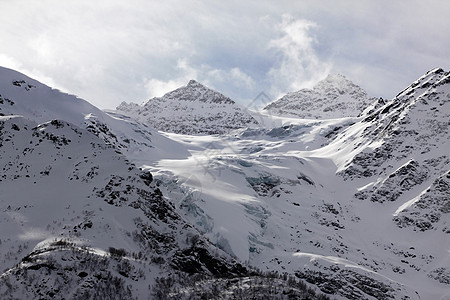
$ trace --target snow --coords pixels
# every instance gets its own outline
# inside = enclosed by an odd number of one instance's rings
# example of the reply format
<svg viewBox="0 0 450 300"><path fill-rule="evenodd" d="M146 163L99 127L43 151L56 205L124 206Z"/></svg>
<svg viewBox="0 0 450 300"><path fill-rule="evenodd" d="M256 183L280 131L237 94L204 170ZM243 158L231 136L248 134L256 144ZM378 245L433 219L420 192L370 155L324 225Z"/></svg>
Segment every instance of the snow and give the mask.
<svg viewBox="0 0 450 300"><path fill-rule="evenodd" d="M292 246L297 243L312 251L303 255L316 255L322 259L346 266L349 260L352 265L365 265L377 271L390 281L404 283L412 289L423 286L419 294L433 297L444 291L445 287L437 288L422 270L419 277L416 272L405 270L412 281L405 283L405 275L396 273L388 269L382 272L377 265L393 268L398 264L403 268L397 253L406 253L411 247L422 256L442 257L447 250L429 249L430 241L437 239L444 249L448 249L449 243L443 243L443 237L437 238L431 233L427 242L413 243L415 233L408 233L394 226L391 219L400 206L396 203L387 203L382 206L376 203L351 200L356 192L369 189L384 182L383 177L371 177L367 179L345 180L334 175L347 169L348 165L356 155L365 152L370 153L385 144L383 139L369 139L365 133L373 124L361 122L365 117L315 121L271 116L266 113L257 116L272 119L286 129L279 130L280 136L267 135L274 129L242 130L227 137L216 138L169 135L174 139L185 145L192 154L186 164L177 160L166 160L158 162L155 169L168 170L178 177L187 170L196 177L195 183L201 183L201 195L196 203L214 223L212 229L215 234L208 234L210 239L224 236L223 229L235 223L239 225L232 237L225 235L234 253L242 253L241 259L249 259L250 263L259 267L266 265L270 268L284 266L279 270L295 270L298 266L289 266L280 258L275 265L273 257L284 257L282 253L292 251ZM300 169L316 182L315 188L298 185L280 199L255 195L245 183L245 178L256 173L288 178L295 182L293 171ZM327 203L337 206L343 206L347 212L341 218L344 228L337 237L326 229L313 225L310 219L319 203ZM326 255L332 249L314 248L303 243L305 234L297 239L292 237L292 224L298 223L299 216L306 217L308 226L303 226L301 232L314 230L311 234L311 241L330 243L330 237L348 245L341 250L346 258ZM254 222L243 223L242 213L236 213L236 206L245 212L247 206L241 204L246 204L252 207L263 207L267 214L257 218L246 212ZM336 139L327 145L323 135L339 125L343 128ZM406 200L400 207L405 208L418 192L414 190L401 197ZM254 248L255 244L261 248L259 255L245 255L244 247ZM408 162L394 162L390 172L394 173ZM302 211L297 212L287 205L300 200ZM291 130L293 125L301 125L292 131L304 129L297 136L291 132L284 135L288 126ZM255 196L241 201L234 201L239 194ZM245 149L253 149L257 145L263 149L254 153L246 153ZM441 154L446 147L446 141L435 149ZM437 262L433 267L422 264L420 268L431 270L441 263ZM249 162L250 168L239 165L238 160ZM416 188L419 192L426 188L423 183ZM199 190L198 184L190 186L194 190ZM408 112L402 111L399 118L406 116ZM295 256L305 252L290 252ZM261 222L266 223L265 228L261 230ZM322 219L323 224L328 224Z"/></svg>
<svg viewBox="0 0 450 300"><path fill-rule="evenodd" d="M242 107L229 98L191 79L187 85L170 92L159 98L153 98L143 105L124 102L116 109L121 113L134 118L144 123L150 124L156 128L163 131L186 134L219 134L226 133L233 129L251 126L257 126L258 122Z"/></svg>
<svg viewBox="0 0 450 300"><path fill-rule="evenodd" d="M448 285L431 277L443 268L442 280L450 269L449 213L442 212L439 200L449 192L439 190L439 179L445 180L449 167L449 95L448 73L432 70L390 101L377 102L362 114L352 106L321 119L302 119L292 113L289 117L273 115L270 110L240 113L244 120L239 126L224 131L218 122L208 122L209 128L216 128L221 134L200 134L192 120L182 119L178 125L190 129L190 133L158 132L146 121L162 117L144 107L132 105L126 110L103 112L81 99L51 89L21 74L2 68L0 72L0 112L7 116L0 116L0 166L3 170L0 185L1 237L0 268L13 270L24 256L35 250L48 248L57 238L69 239L98 257L107 256L107 248L125 249L129 253L143 251L131 234L146 224L158 232L176 238L169 250L162 255L168 261L177 249L184 249L193 235L199 234L225 257L232 256L242 263L261 269L299 274L309 281L315 272L321 274L323 282L337 280L342 286L332 291L339 297L345 298L352 294L375 299L376 291L387 291L385 297L398 298L406 295L414 299L438 299L448 296ZM188 102L193 115L201 115L215 105L217 111L236 112L234 102L195 82L153 101L164 106L163 117L171 115L169 108L185 109ZM149 216L153 210L141 208L152 202L139 201L139 189L160 190L180 220L163 221ZM371 99L341 76L331 76L319 85L319 92L341 90L365 101ZM439 214L439 220L423 232L408 225L398 226L393 217L418 216L422 213ZM151 280L170 272L170 267L151 264L152 271L144 271L149 280L129 281L137 295L145 296ZM101 198L98 191L123 192L127 184L131 190L123 203ZM139 176L149 169L155 181L147 188ZM144 266L140 260L126 257L136 268ZM361 285L357 282L373 282L375 291ZM427 209L416 206L430 198ZM244 126L246 120L258 120L251 126ZM140 203L140 209L130 206L132 202ZM184 112L176 112L173 117L183 116ZM316 106L311 111L320 112ZM184 104L173 106L176 101Z"/></svg>
<svg viewBox="0 0 450 300"><path fill-rule="evenodd" d="M355 117L362 113L365 108L375 101L375 98L369 97L365 91L353 83L342 75L334 74L330 74L328 77L318 83L311 89L303 89L296 92L289 93L281 98L268 105L263 109L274 115L293 116L309 119L321 119L351 117Z"/></svg>

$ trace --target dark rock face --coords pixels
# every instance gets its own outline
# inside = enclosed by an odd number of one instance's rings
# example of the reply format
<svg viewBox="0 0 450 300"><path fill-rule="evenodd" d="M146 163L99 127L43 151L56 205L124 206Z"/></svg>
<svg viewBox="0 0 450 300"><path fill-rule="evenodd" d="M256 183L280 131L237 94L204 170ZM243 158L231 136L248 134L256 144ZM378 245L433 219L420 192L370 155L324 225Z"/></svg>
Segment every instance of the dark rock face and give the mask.
<svg viewBox="0 0 450 300"><path fill-rule="evenodd" d="M147 171L144 172L139 176L144 182L148 187L152 182L153 181L153 177L151 173Z"/></svg>
<svg viewBox="0 0 450 300"><path fill-rule="evenodd" d="M206 270L215 277L224 278L243 277L249 274L248 270L239 263L229 264L215 257L205 248L203 243L196 242L192 247L176 252L171 262L171 266L175 269L191 274L202 273Z"/></svg>
<svg viewBox="0 0 450 300"><path fill-rule="evenodd" d="M409 207L403 210L392 219L400 228L411 228L416 231L439 230L450 234L450 226L443 220L450 212L450 171L435 180L429 188L428 188L419 196L415 200Z"/></svg>
<svg viewBox="0 0 450 300"><path fill-rule="evenodd" d="M387 285L381 281L379 281L370 276L365 275L351 270L341 270L337 267L333 276L326 272L307 270L295 273L298 278L305 280L310 283L317 285L322 291L328 294L341 296L347 299L363 299L368 295L376 298L377 299L396 299L395 289L391 286Z"/></svg>
<svg viewBox="0 0 450 300"><path fill-rule="evenodd" d="M361 200L369 199L371 201L376 202L393 201L397 200L400 195L414 187L424 182L428 177L428 170L426 166L422 166L413 159L392 173L380 184L375 188L358 192L355 197Z"/></svg>

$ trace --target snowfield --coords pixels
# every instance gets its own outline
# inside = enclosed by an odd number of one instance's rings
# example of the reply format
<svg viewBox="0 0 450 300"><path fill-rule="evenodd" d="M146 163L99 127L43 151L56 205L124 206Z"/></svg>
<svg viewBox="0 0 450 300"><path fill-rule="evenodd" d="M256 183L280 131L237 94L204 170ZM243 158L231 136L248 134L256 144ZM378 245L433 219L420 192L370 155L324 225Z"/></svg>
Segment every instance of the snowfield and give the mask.
<svg viewBox="0 0 450 300"><path fill-rule="evenodd" d="M143 105L123 104L119 110L103 112L81 99L51 89L15 71L0 68L0 185L0 298L63 298L76 299L102 297L143 299L171 297L177 299L200 297L230 299L266 295L276 299L303 298L324 299L328 296L338 299L445 299L449 297L450 271L450 160L449 156L450 74L440 69L431 70L391 100L370 98L362 89L340 76L330 76L313 90L293 93L269 105L271 109L255 112L245 111L228 98L193 81L186 86ZM206 111L221 117L198 120ZM324 98L320 103L310 97L317 94ZM339 109L323 109L336 104ZM290 106L281 106L287 98Z"/></svg>

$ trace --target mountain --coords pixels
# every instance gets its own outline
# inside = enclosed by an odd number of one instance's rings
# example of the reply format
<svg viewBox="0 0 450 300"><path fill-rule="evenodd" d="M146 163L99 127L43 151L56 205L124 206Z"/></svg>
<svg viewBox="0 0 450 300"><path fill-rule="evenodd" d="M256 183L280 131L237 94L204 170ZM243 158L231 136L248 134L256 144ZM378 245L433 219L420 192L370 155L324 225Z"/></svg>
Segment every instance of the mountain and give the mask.
<svg viewBox="0 0 450 300"><path fill-rule="evenodd" d="M449 271L448 250L450 246L448 236L450 190L448 186L449 158L449 73L437 68L423 76L391 100L377 100L364 110L359 117L323 120L286 118L283 126L272 128L247 128L219 137L173 136L181 143L187 146L192 156L182 160L172 159L161 161L154 169L155 178L160 179L162 189L186 219L220 248L252 266L292 274L319 287L322 292L347 299L438 299L448 297ZM180 192L169 179L174 176L185 189L182 200L177 196Z"/></svg>
<svg viewBox="0 0 450 300"><path fill-rule="evenodd" d="M142 106L132 103L128 104L124 102L117 108L118 112L132 117L145 124L149 124L161 131L185 134L220 134L227 133L235 129L251 126L257 126L258 122L247 112L241 107L229 98L191 79L187 85L166 94L162 97L156 97L151 99Z"/></svg>
<svg viewBox="0 0 450 300"><path fill-rule="evenodd" d="M139 170L113 147L109 146L93 134L64 121L54 120L39 125L21 117L0 117L1 139L1 166L3 170L1 179L2 203L1 267L4 272L0 278L0 298L60 298L80 299L93 298L128 299L149 294L148 285L156 283L150 278L158 274L164 274L164 269L178 270L187 273L219 274L223 277L248 275L246 269L213 246L179 216L153 183L151 173Z"/></svg>
<svg viewBox="0 0 450 300"><path fill-rule="evenodd" d="M366 146L350 159L342 161L339 173L347 180L368 180L374 183L361 187L355 195L359 200L377 203L404 201L393 214L393 220L398 227L420 232L435 231L450 233L448 214L450 210L450 173L450 161L449 152L445 149L450 149L449 132L450 108L450 73L436 68L423 76L399 94L391 101L366 115L362 121L364 130L355 138ZM349 133L344 133L341 138L349 138ZM379 179L373 182L375 176ZM354 139L355 134L351 133Z"/></svg>
<svg viewBox="0 0 450 300"><path fill-rule="evenodd" d="M369 97L365 91L342 75L336 75L330 74L328 77L318 83L311 89L304 89L290 93L264 107L263 109L274 115L296 116L297 117L311 119L326 119L358 116L368 106L377 99Z"/></svg>
<svg viewBox="0 0 450 300"><path fill-rule="evenodd" d="M162 193L160 180L154 180L152 173L129 159L142 154L158 161L162 152L168 158L190 155L181 149L168 150L182 146L129 119L119 119L102 112L85 101L52 89L17 72L2 68L0 72L0 167L2 171L0 181L0 299L164 299L171 293L178 298L213 297L221 290L228 290L229 296L262 293L278 298L286 292L294 297L327 298L296 278L284 278L277 274L265 272L246 266L213 244L180 214L177 207ZM202 285L204 289L198 290L196 285Z"/></svg>
<svg viewBox="0 0 450 300"><path fill-rule="evenodd" d="M376 99L357 116L329 119L309 119L261 114L261 118L277 120L252 127L244 126L220 135L161 134L120 111L104 113L82 100L51 89L12 70L0 69L0 167L3 171L0 178L0 299L44 298L179 299L219 298L325 299L329 296L338 299L444 299L450 296L449 231L449 169L450 72L433 69L390 100Z"/></svg>
<svg viewBox="0 0 450 300"><path fill-rule="evenodd" d="M110 116L86 101L75 96L64 93L44 85L22 74L10 69L0 67L0 115L19 115L39 123L49 122L53 119L63 120L77 126L85 129L97 135L109 144L117 146L119 148L127 148L135 146L141 148L146 147L150 147L150 138L152 134L151 130L144 125L136 125L136 129L129 126L123 126L124 122Z"/></svg>

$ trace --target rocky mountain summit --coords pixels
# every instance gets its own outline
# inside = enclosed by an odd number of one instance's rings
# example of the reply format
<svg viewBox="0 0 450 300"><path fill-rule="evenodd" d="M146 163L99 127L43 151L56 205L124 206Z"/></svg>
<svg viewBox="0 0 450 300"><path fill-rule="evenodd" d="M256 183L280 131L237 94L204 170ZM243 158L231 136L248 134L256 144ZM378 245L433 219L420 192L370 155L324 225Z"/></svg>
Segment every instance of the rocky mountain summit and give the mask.
<svg viewBox="0 0 450 300"><path fill-rule="evenodd" d="M309 119L324 119L348 117L353 117L357 116L376 99L368 96L365 91L342 75L334 74L330 74L323 80L319 82L311 89L303 89L296 92L292 92L269 104L263 109L274 115L294 116Z"/></svg>
<svg viewBox="0 0 450 300"><path fill-rule="evenodd" d="M161 131L185 134L220 134L227 133L234 129L242 128L252 126L257 126L258 122L247 112L234 101L220 93L209 88L194 80L190 80L188 84L168 93L161 97L156 97L151 99L142 106L137 104L132 103L128 104L124 102L116 108L118 112L130 116L143 123L151 125Z"/></svg>

